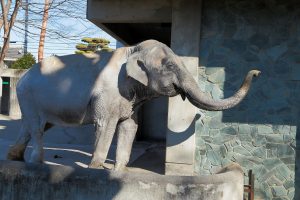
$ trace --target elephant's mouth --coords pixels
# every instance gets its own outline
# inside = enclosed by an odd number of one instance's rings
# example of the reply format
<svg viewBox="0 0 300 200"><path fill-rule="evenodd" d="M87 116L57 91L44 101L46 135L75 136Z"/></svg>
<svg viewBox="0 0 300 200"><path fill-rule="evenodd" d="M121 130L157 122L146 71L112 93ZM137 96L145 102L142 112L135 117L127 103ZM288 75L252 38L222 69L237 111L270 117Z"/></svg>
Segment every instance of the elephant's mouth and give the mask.
<svg viewBox="0 0 300 200"><path fill-rule="evenodd" d="M186 94L183 89L182 89L175 84L173 84L174 88L178 95L179 94L180 94L183 101L186 99Z"/></svg>

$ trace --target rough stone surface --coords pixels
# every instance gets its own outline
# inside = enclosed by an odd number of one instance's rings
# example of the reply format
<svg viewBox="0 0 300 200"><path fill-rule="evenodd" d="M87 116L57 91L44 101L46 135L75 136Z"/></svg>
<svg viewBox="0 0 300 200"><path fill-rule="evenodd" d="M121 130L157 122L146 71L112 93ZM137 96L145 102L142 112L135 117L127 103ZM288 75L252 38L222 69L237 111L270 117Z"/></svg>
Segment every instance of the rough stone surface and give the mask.
<svg viewBox="0 0 300 200"><path fill-rule="evenodd" d="M229 161L234 161L240 164L244 170L252 169L255 176L255 199L300 199L300 174L298 170L300 166L300 91L300 28L299 23L294 23L294 20L299 18L300 14L299 3L295 0L278 1L274 0L266 1L255 0L253 1L217 0L203 2L203 9L200 49L201 80L198 84L215 99L232 96L238 88L244 76L250 69L257 68L262 71L261 77L254 81L247 97L235 108L221 112L208 112L202 120L203 124L196 124L196 142L203 141L204 144L208 143L226 147L226 153L219 157L211 155L211 151L206 148L201 148L201 157L213 157L212 162L205 162L196 155L196 165L200 166L195 170L200 174L209 174L211 168L220 166ZM217 134L208 134L212 131ZM209 135L209 140L204 136Z"/></svg>

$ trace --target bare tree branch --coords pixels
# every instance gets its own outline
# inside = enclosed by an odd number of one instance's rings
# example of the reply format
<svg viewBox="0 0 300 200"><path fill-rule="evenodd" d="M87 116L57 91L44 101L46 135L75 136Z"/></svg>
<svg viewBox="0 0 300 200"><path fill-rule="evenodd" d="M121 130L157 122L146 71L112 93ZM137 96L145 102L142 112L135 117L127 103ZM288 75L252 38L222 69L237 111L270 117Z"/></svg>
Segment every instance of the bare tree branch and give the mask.
<svg viewBox="0 0 300 200"><path fill-rule="evenodd" d="M10 34L16 18L19 8L21 5L21 0L16 0L15 3L14 9L9 22L8 21L7 19L8 11L7 9L5 12L3 12L4 34L4 39L3 46L1 50L0 59L0 63L1 65L4 61L5 56L7 52L9 45L10 38ZM1 0L2 10L4 11L6 9L3 9L4 7L4 0ZM7 2L12 1L10 0Z"/></svg>
<svg viewBox="0 0 300 200"><path fill-rule="evenodd" d="M44 11L43 17L41 30L39 43L38 54L38 60L39 62L43 60L44 46L46 34L47 20L48 22L49 9L51 5L50 4L49 0L45 0Z"/></svg>

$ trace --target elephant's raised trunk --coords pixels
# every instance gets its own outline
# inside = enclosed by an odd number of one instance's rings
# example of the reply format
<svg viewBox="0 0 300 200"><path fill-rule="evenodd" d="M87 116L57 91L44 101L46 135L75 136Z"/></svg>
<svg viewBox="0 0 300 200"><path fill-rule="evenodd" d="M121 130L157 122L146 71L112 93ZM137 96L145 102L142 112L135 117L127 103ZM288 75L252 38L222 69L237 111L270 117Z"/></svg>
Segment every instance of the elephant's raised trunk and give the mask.
<svg viewBox="0 0 300 200"><path fill-rule="evenodd" d="M212 111L216 111L228 109L233 107L240 103L247 94L249 90L252 80L253 76L258 76L261 72L257 70L252 70L248 72L247 76L246 76L242 85L238 91L232 96L228 98L219 100L215 100L207 96L205 93L201 92L197 84L194 80L184 78L181 84L182 89L186 96L192 104L199 108L206 110Z"/></svg>

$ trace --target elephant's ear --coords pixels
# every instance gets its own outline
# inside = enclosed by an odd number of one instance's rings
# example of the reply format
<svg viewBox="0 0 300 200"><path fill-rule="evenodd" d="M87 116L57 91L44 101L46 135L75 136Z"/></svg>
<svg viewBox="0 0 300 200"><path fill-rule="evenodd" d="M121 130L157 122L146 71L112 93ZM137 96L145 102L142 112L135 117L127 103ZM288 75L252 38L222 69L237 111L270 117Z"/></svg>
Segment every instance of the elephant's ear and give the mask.
<svg viewBox="0 0 300 200"><path fill-rule="evenodd" d="M126 65L127 76L132 78L138 81L143 84L143 85L148 86L148 81L147 70L145 66L143 61L138 59L138 57L137 56L133 56L129 58Z"/></svg>

